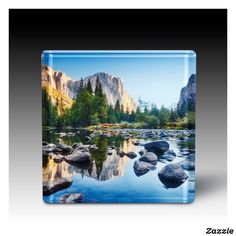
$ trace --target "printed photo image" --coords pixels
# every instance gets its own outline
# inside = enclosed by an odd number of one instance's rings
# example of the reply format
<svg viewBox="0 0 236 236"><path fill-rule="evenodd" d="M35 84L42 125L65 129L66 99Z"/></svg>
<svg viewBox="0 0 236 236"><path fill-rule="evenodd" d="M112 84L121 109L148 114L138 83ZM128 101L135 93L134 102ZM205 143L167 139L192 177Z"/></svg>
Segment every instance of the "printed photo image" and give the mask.
<svg viewBox="0 0 236 236"><path fill-rule="evenodd" d="M196 56L195 51L60 51L43 51L41 68L42 110L42 183L43 201L48 203L191 203L195 196L195 132L196 88Z"/></svg>

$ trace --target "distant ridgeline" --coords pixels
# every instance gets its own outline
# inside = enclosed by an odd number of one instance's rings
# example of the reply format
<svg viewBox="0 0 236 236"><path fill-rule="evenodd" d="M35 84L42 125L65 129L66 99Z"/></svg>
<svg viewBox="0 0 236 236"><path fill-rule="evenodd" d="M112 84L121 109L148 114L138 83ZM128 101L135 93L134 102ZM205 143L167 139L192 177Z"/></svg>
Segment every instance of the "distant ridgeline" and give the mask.
<svg viewBox="0 0 236 236"><path fill-rule="evenodd" d="M196 76L192 74L186 86L181 89L179 102L178 100L177 108L167 108L163 106L159 109L154 104L151 108L143 107L139 101L139 106L136 105L132 97L129 96L125 89L121 79L103 72L92 75L76 81L67 76L65 73L54 70L48 66L43 65L41 69L42 93L42 106L43 126L55 126L60 127L71 126L75 127L95 125L103 123L118 123L125 122L137 128L180 128L195 128L195 113L196 91Z"/></svg>
<svg viewBox="0 0 236 236"><path fill-rule="evenodd" d="M98 79L100 82L103 94L106 94L107 103L114 108L117 101L119 101L120 105L124 110L130 112L135 111L137 107L134 101L128 94L125 90L122 82L119 77L115 77L106 73L98 73L93 75L77 81L73 80L63 72L56 71L46 65L42 65L41 72L42 78L42 87L47 89L48 93L52 100L53 104L62 103L63 107L67 108L72 107L73 101L84 87L87 87L88 83L90 82L93 94L95 91L96 84Z"/></svg>

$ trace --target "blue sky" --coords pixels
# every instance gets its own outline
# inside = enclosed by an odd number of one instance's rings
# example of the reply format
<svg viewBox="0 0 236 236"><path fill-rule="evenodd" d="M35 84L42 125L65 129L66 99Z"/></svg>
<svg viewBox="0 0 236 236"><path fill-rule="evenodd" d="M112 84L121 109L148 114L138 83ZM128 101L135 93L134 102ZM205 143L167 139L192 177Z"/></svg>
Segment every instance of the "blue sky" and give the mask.
<svg viewBox="0 0 236 236"><path fill-rule="evenodd" d="M191 74L196 73L196 61L195 54L191 51L168 52L166 55L164 52L155 53L151 52L145 53L128 54L127 52L118 54L104 52L106 53L71 52L63 53L59 51L55 52L51 51L42 54L42 63L50 66L55 70L62 71L75 80L100 72L105 72L121 78L124 84L125 88L129 95L133 97L137 102L139 97L148 102L156 104L159 108L162 105L169 106L173 103L178 103L181 88L186 85Z"/></svg>

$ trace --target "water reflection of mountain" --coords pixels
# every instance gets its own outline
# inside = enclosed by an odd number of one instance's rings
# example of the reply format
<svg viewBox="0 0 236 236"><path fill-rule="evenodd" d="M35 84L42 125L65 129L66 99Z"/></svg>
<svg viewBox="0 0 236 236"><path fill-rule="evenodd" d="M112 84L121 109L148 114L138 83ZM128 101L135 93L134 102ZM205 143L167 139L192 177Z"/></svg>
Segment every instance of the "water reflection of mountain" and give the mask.
<svg viewBox="0 0 236 236"><path fill-rule="evenodd" d="M50 156L48 157L49 159L47 165L43 170L43 181L48 181L57 179L65 177L70 177L78 173L79 173L83 176L86 176L101 181L105 181L113 178L117 176L122 176L124 173L125 164L128 158L126 157L120 158L117 154L116 150L114 150L112 155L106 155L105 160L105 162L104 160L101 167L99 160L98 166L95 159L92 163L79 164L75 166L76 165L71 165L67 163L64 160L63 162L56 164Z"/></svg>
<svg viewBox="0 0 236 236"><path fill-rule="evenodd" d="M107 155L106 159L103 163L102 168L97 169L96 160L90 164L90 166L86 169L80 168L70 165L68 168L68 173L72 174L79 173L83 176L85 176L93 178L100 181L105 181L113 178L117 176L121 176L124 174L124 170L125 164L127 160L127 157L120 158L115 151L112 155Z"/></svg>
<svg viewBox="0 0 236 236"><path fill-rule="evenodd" d="M47 166L44 168L43 169L43 181L45 182L54 180L62 178L71 177L72 175L72 174L68 172L69 164L68 164L65 162L64 161L58 164L54 162L53 158L49 155L48 158Z"/></svg>

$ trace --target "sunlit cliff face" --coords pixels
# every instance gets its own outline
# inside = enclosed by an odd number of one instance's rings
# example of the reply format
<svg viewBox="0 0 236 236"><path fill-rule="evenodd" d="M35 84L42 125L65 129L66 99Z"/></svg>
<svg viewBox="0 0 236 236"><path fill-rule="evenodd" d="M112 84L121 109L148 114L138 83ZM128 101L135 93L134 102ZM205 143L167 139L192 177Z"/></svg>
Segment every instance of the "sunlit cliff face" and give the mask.
<svg viewBox="0 0 236 236"><path fill-rule="evenodd" d="M66 73L56 71L49 67L50 66L43 65L41 69L41 75L42 87L46 88L54 104L59 101L66 107L71 107L73 101L72 99L76 98L78 92L81 86L85 87L90 82L93 90L95 90L97 79L100 81L102 88L103 93L105 94L107 98L108 104L110 104L114 107L118 99L125 112L126 111L131 112L136 110L137 107L132 97L129 96L124 87L122 80L118 77L113 76L103 72L92 75L87 77L80 81L75 81L65 74Z"/></svg>
<svg viewBox="0 0 236 236"><path fill-rule="evenodd" d="M72 175L72 174L68 172L68 169L69 165L65 162L64 161L60 163L55 163L53 159L53 156L56 154L50 154L48 157L48 162L46 167L44 168L43 169L43 181L45 181L45 182L54 180L66 177L71 177Z"/></svg>

